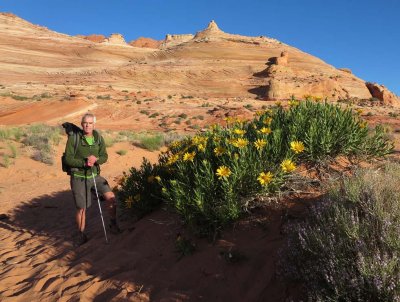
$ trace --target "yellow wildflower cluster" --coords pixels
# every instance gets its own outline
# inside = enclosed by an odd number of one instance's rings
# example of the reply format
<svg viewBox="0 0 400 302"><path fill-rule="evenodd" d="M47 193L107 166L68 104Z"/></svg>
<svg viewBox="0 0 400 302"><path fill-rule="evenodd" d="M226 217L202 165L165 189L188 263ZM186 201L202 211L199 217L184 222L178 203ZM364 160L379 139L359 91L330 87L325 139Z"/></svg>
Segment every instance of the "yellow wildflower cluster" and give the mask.
<svg viewBox="0 0 400 302"><path fill-rule="evenodd" d="M256 179L260 182L261 185L265 186L269 184L272 181L273 175L271 172L262 172L258 175L260 176Z"/></svg>
<svg viewBox="0 0 400 302"><path fill-rule="evenodd" d="M215 148L214 149L214 154L217 156L221 156L225 153L226 153L227 150L224 148L219 146Z"/></svg>
<svg viewBox="0 0 400 302"><path fill-rule="evenodd" d="M264 148L267 143L264 139L257 139L254 143L254 144L257 149L258 150L262 150L260 149Z"/></svg>
<svg viewBox="0 0 400 302"><path fill-rule="evenodd" d="M273 131L268 127L263 127L259 130L256 131L263 134L269 134Z"/></svg>
<svg viewBox="0 0 400 302"><path fill-rule="evenodd" d="M290 100L288 104L289 104L290 107L294 107L299 105L300 103L300 101L296 100Z"/></svg>
<svg viewBox="0 0 400 302"><path fill-rule="evenodd" d="M196 154L196 152L192 151L194 152L186 152L183 156L183 160L185 161L189 161L193 162L194 158Z"/></svg>
<svg viewBox="0 0 400 302"><path fill-rule="evenodd" d="M168 159L167 161L167 165L171 165L178 161L179 159L179 154L172 154Z"/></svg>
<svg viewBox="0 0 400 302"><path fill-rule="evenodd" d="M281 164L282 165L280 165L282 169L285 172L289 172L287 173L294 171L296 169L296 165L289 159L285 159Z"/></svg>
<svg viewBox="0 0 400 302"><path fill-rule="evenodd" d="M173 142L169 145L170 149L174 148L173 149L179 148L181 145L181 141L177 141L179 140Z"/></svg>
<svg viewBox="0 0 400 302"><path fill-rule="evenodd" d="M247 132L245 130L236 128L236 129L233 130L234 133L238 135L242 136Z"/></svg>
<svg viewBox="0 0 400 302"><path fill-rule="evenodd" d="M290 143L291 149L294 153L298 154L304 151L305 149L304 144L300 141L293 141Z"/></svg>
<svg viewBox="0 0 400 302"><path fill-rule="evenodd" d="M264 119L263 123L266 125L270 125L272 122L272 117L268 117Z"/></svg>
<svg viewBox="0 0 400 302"><path fill-rule="evenodd" d="M232 143L232 145L239 148L243 148L247 146L248 144L248 140L241 138L239 138L235 140Z"/></svg>
<svg viewBox="0 0 400 302"><path fill-rule="evenodd" d="M228 167L224 166L221 166L217 169L216 174L217 175L219 179L225 179L229 177L231 173L231 171Z"/></svg>

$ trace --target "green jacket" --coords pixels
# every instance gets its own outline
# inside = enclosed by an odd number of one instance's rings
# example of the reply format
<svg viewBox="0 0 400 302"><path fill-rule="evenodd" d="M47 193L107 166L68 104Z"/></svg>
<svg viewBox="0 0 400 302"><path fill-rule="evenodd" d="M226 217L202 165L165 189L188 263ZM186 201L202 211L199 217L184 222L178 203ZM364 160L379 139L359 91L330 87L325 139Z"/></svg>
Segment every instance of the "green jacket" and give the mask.
<svg viewBox="0 0 400 302"><path fill-rule="evenodd" d="M98 159L94 168L93 171L96 174L100 174L100 170L99 166L107 161L108 157L104 140L98 131L93 130L93 134L94 138L94 145L89 145L86 141L81 130L78 134L78 144L75 156L74 153L74 135L69 135L65 150L65 158L67 165L71 167L77 169L72 169L74 174L77 174L83 176L90 175L91 171L89 167L85 167L86 157L87 159L90 155L94 155Z"/></svg>

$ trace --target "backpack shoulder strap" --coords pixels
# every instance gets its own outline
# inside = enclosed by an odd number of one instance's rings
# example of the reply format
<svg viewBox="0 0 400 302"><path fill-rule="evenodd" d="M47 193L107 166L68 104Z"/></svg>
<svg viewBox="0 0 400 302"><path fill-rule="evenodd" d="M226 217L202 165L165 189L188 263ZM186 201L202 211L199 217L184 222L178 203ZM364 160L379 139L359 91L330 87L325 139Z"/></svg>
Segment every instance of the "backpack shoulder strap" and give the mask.
<svg viewBox="0 0 400 302"><path fill-rule="evenodd" d="M79 140L79 134L76 132L73 133L74 139L74 156L75 156L77 151Z"/></svg>

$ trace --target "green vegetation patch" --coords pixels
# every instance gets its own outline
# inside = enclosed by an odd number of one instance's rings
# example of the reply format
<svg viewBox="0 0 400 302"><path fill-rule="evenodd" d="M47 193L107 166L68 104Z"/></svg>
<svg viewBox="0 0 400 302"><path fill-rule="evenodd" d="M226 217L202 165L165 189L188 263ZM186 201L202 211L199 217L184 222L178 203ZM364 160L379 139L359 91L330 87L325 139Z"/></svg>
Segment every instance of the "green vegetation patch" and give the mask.
<svg viewBox="0 0 400 302"><path fill-rule="evenodd" d="M309 101L293 101L290 108L286 110L280 106L262 112L252 121L244 121L234 118L228 118L225 127L217 125L210 127L208 131L170 143L168 152L161 154L158 163L152 166L144 165L146 172L132 168L125 182L121 182L120 201L133 200L134 196L141 195L140 202L154 204L163 201L180 214L186 224L199 234L208 235L213 234L242 216L250 205L252 199L259 194L273 194L279 191L292 176L298 165L302 163L312 165L331 160L339 155L355 157L371 157L384 156L392 151L393 146L382 127L370 130L358 114L350 109L343 109L339 106L325 103ZM156 185L151 187L152 191L147 193L147 186L138 186L135 182L145 183L147 179L140 179L142 175L160 178Z"/></svg>

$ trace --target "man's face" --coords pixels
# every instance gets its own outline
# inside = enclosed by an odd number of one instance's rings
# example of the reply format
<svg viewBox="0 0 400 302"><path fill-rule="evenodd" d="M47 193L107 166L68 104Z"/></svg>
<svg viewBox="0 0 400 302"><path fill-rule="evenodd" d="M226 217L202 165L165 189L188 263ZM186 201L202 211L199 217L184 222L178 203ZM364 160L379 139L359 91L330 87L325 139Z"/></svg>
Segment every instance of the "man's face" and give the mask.
<svg viewBox="0 0 400 302"><path fill-rule="evenodd" d="M82 125L81 123L85 135L92 135L94 129L94 125L95 125L92 117L86 117L82 123Z"/></svg>

